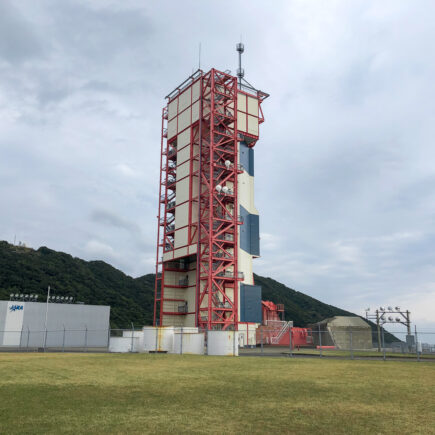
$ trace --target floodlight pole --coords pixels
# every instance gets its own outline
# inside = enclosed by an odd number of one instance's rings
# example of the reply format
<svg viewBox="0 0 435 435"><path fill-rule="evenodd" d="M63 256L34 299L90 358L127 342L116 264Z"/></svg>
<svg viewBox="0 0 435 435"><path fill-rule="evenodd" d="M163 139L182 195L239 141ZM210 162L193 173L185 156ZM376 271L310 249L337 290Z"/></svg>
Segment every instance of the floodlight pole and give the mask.
<svg viewBox="0 0 435 435"><path fill-rule="evenodd" d="M369 314L370 308L366 309L366 319L376 319L377 332L378 340L378 352L381 352L381 319L383 325L387 323L399 323L405 325L407 328L407 335L410 336L411 334L411 329L410 314L409 310L404 311L397 307L393 308L389 306L387 310L381 307L381 308L376 310L375 314ZM388 321L385 317L386 314L398 314L402 316L402 320L400 317L396 317L395 322L391 316ZM384 328L382 325L382 329Z"/></svg>

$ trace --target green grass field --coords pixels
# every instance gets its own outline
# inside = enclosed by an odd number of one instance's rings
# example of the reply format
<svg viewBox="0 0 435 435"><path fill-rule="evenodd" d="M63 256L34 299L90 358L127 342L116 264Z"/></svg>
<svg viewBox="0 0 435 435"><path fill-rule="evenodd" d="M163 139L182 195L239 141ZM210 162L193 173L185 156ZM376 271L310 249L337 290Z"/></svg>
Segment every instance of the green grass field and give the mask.
<svg viewBox="0 0 435 435"><path fill-rule="evenodd" d="M11 354L0 354L0 433L170 433L269 433L273 432L290 433L435 433L435 364L430 362L370 361L243 357L238 358L222 357L133 354Z"/></svg>
<svg viewBox="0 0 435 435"><path fill-rule="evenodd" d="M379 358L383 358L383 351L380 352L368 350L354 350L352 353L354 357L362 357ZM326 356L351 357L351 350L337 350L323 349L322 352L322 356ZM417 360L417 355L414 353L386 352L386 358L398 358L413 359ZM318 349L302 348L298 350L296 348L292 351L294 355L320 355L320 351ZM420 354L419 359L435 359L435 354ZM281 347L283 353L289 354L289 350L287 348Z"/></svg>

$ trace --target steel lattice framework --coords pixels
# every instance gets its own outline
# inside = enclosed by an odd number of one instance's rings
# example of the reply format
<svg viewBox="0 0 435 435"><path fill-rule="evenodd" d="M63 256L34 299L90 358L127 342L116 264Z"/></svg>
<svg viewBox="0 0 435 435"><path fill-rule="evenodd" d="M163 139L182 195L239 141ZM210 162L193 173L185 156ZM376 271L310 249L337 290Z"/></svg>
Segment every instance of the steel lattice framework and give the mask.
<svg viewBox="0 0 435 435"><path fill-rule="evenodd" d="M199 225L198 265L199 277L197 288L197 326L212 329L238 328L238 283L239 279L237 258L238 236L237 227L238 223L237 180L238 170L237 109L237 78L213 69L202 78L202 116L200 164Z"/></svg>

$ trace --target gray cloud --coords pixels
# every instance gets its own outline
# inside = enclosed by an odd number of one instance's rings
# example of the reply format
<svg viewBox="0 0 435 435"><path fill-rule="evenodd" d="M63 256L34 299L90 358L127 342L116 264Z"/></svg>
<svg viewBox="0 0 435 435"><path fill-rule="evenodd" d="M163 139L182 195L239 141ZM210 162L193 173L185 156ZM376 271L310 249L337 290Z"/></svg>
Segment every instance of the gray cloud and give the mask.
<svg viewBox="0 0 435 435"><path fill-rule="evenodd" d="M0 3L0 59L16 66L23 61L40 58L43 54L43 49L37 33L31 23L16 9L12 3L6 1Z"/></svg>
<svg viewBox="0 0 435 435"><path fill-rule="evenodd" d="M224 23L216 18L224 6L194 1L163 3L100 1L19 2L4 1L0 3L0 198L5 205L0 216L0 238L21 240L34 247L45 245L89 259L104 259L134 276L154 271L161 111L165 95L198 66L198 42L202 43L202 68L236 69L235 43L242 33L246 48L244 63L248 81L272 94L263 106L266 121L261 128L262 139L256 146L256 204L261 214L262 256L255 264L255 270L327 302L358 312L367 306L396 303L408 306L419 325L435 328L431 307L435 304L434 263L435 179L434 168L435 61L433 57L435 30L432 24L435 11L432 1L351 1L343 3L279 1L272 7L264 2L223 2L233 10Z"/></svg>
<svg viewBox="0 0 435 435"><path fill-rule="evenodd" d="M139 234L141 231L140 227L135 223L127 220L109 211L105 210L96 210L92 213L91 217L93 221L98 223L107 225L126 230L131 233L135 234Z"/></svg>

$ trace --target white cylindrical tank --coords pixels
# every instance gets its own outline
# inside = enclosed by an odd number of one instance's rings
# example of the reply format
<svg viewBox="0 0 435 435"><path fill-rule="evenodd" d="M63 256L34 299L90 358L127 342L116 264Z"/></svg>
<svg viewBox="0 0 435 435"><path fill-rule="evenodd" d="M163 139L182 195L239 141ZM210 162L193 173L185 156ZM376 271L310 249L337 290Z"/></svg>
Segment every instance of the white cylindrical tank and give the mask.
<svg viewBox="0 0 435 435"><path fill-rule="evenodd" d="M130 337L131 339L132 335L136 338L142 338L143 332L142 330L136 331L128 330L124 330L122 336L125 337Z"/></svg>
<svg viewBox="0 0 435 435"><path fill-rule="evenodd" d="M121 353L132 352L137 352L138 342L138 338L132 337L134 338L128 337L110 337L109 348L109 352ZM133 350L132 348L133 345Z"/></svg>
<svg viewBox="0 0 435 435"><path fill-rule="evenodd" d="M177 330L174 334L174 344L173 353L180 354L197 354L204 355L204 333L193 333Z"/></svg>
<svg viewBox="0 0 435 435"><path fill-rule="evenodd" d="M238 331L208 331L207 340L207 355L217 355L238 356Z"/></svg>
<svg viewBox="0 0 435 435"><path fill-rule="evenodd" d="M169 326L167 327L143 327L143 332L142 343L139 350L141 352L171 352L173 348L174 327Z"/></svg>

